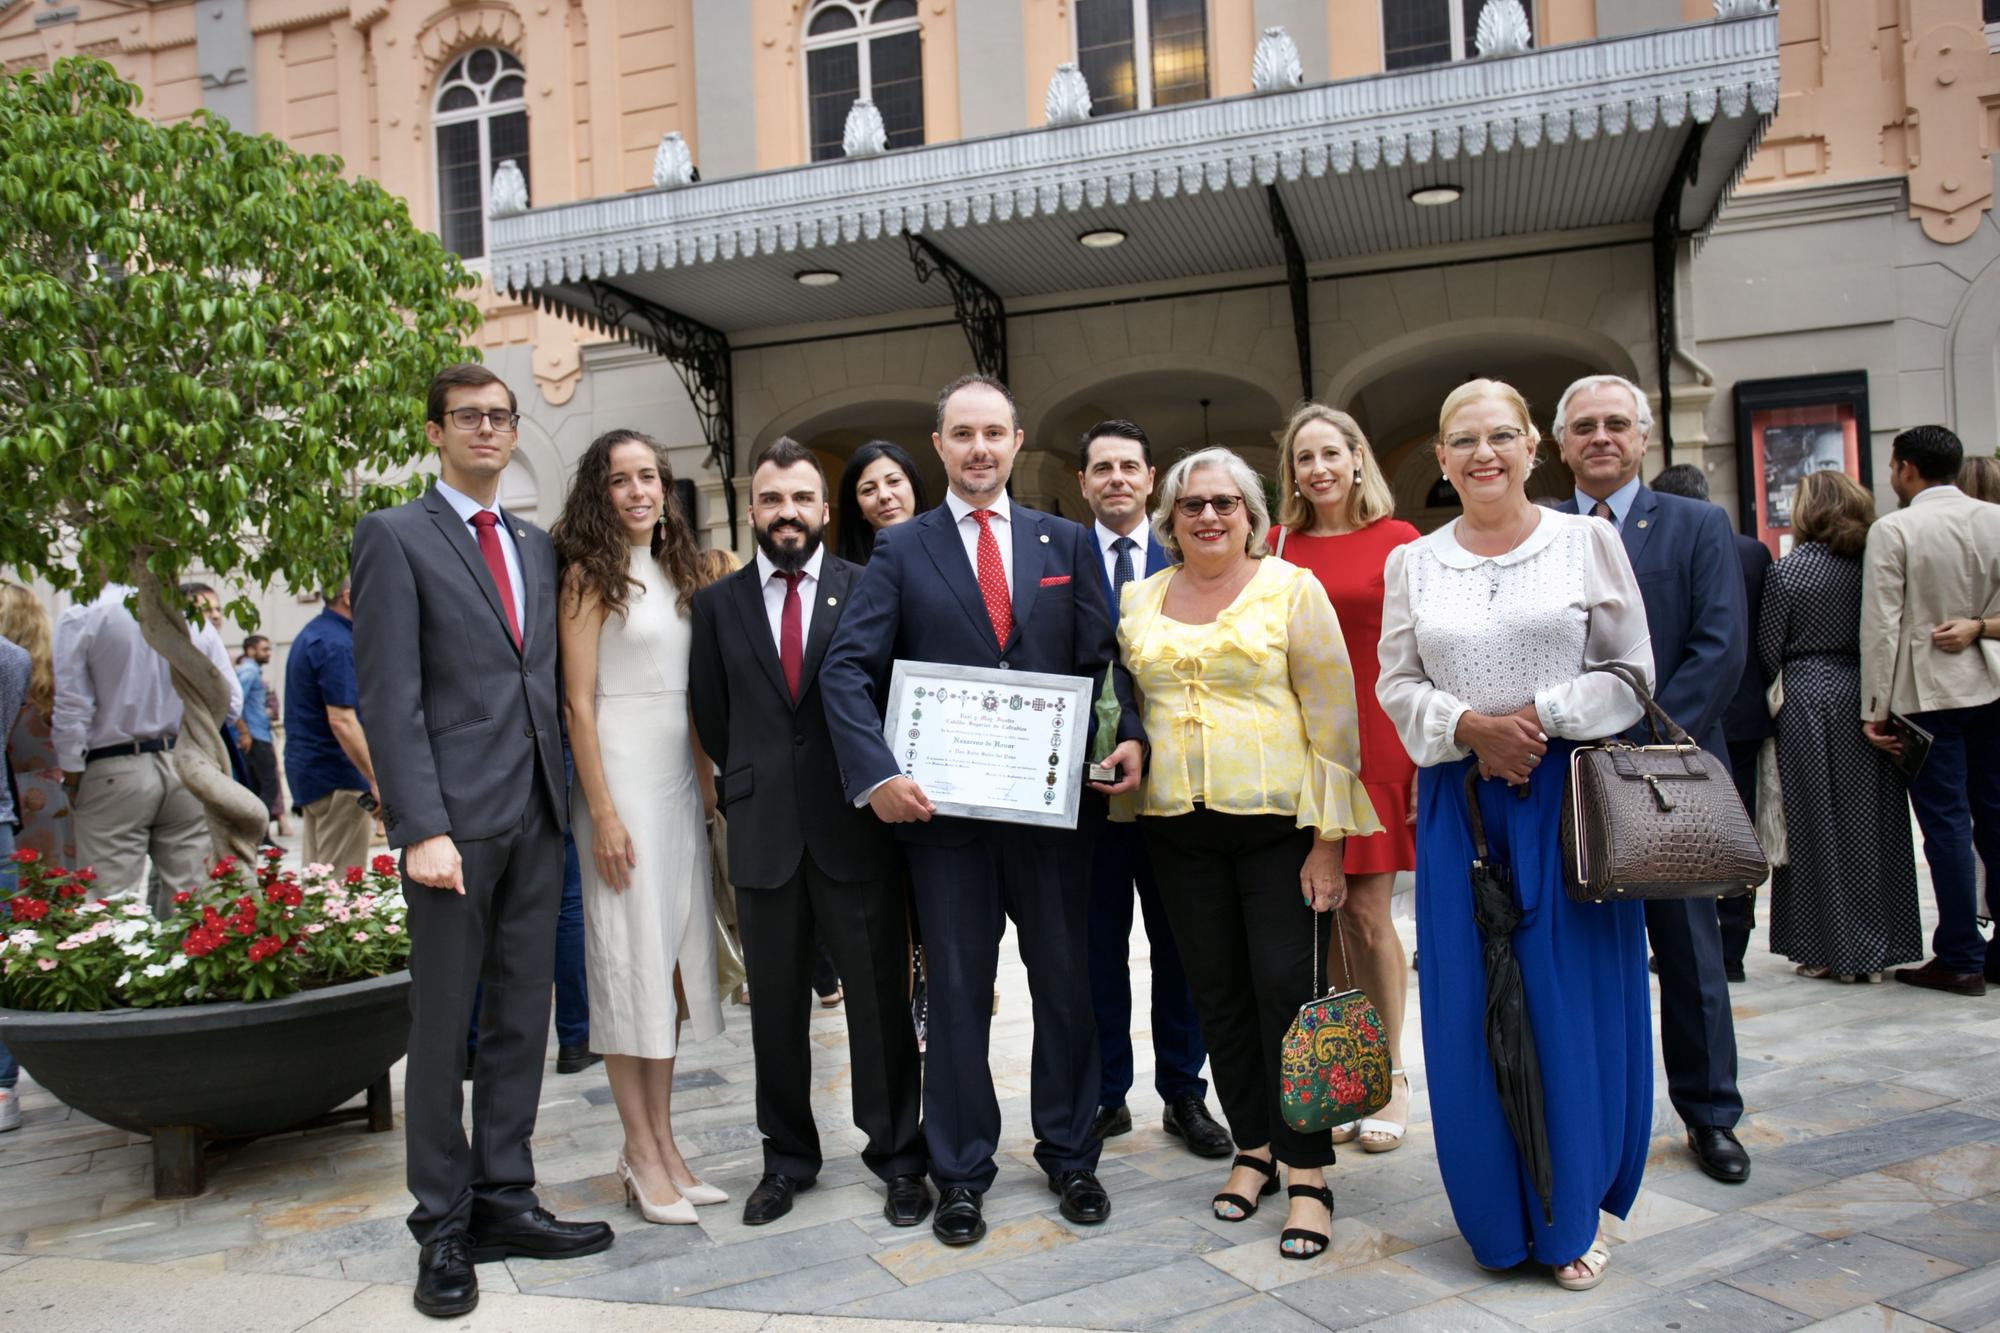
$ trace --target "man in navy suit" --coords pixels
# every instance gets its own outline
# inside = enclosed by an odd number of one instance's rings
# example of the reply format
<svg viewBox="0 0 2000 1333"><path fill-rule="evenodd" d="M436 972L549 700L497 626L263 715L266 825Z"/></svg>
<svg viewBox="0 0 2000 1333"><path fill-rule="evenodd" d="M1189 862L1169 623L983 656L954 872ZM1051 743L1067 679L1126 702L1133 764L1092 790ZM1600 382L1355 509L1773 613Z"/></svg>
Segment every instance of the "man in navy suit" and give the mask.
<svg viewBox="0 0 2000 1333"><path fill-rule="evenodd" d="M1758 756L1764 739L1776 734L1765 698L1768 681L1755 647L1765 580L1773 561L1769 548L1752 536L1731 533L1744 584L1748 644L1743 669L1722 720L1734 782L1752 820L1756 819L1758 796ZM1734 983L1745 980L1744 961L1755 924L1756 890L1717 899L1727 981ZM1677 464L1662 470L1650 483L1656 494L1681 496L1700 501L1709 501L1708 482L1701 469L1691 464Z"/></svg>
<svg viewBox="0 0 2000 1333"><path fill-rule="evenodd" d="M1562 458L1575 476L1576 491L1564 510L1592 515L1617 526L1641 589L1655 658L1656 698L1662 709L1713 755L1726 756L1723 714L1738 685L1748 650L1742 574L1726 517L1717 506L1651 491L1638 478L1651 427L1651 407L1636 386L1621 377L1598 374L1574 382L1559 401L1553 426ZM1688 1143L1705 1173L1727 1184L1747 1181L1751 1161L1732 1130L1743 1112L1736 1081L1737 1054L1715 901L1703 898L1646 903L1646 917L1661 987L1661 1043L1671 1099L1688 1128Z"/></svg>
<svg viewBox="0 0 2000 1333"><path fill-rule="evenodd" d="M1233 1145L1227 1131L1213 1119L1205 1104L1206 1083L1200 1073L1207 1057L1184 970L1136 824L1104 822L1095 829L1090 912L1090 983L1100 1051L1101 1087L1093 1133L1100 1139L1129 1133L1133 1120L1124 1099L1134 1080L1129 959L1135 888L1151 953L1151 1012L1155 1088L1163 1103L1162 1126L1200 1157L1228 1155ZM1155 481L1150 442L1143 428L1128 419L1100 421L1084 433L1079 446L1078 486L1095 519L1091 529L1114 628L1119 616L1119 596L1126 584L1167 567L1172 560L1162 544L1152 539L1146 509Z"/></svg>
<svg viewBox="0 0 2000 1333"><path fill-rule="evenodd" d="M1032 1122L1038 1141L1035 1154L1070 1221L1087 1224L1107 1219L1111 1200L1094 1173L1102 1143L1090 1135L1100 1077L1086 961L1089 833L939 816L918 783L903 774L881 734L884 698L893 662L902 659L1102 678L1110 670L1121 706L1118 743L1107 761L1119 770L1117 783L1092 785L1103 796L1136 788L1143 760L1143 729L1115 645L1090 535L1076 523L1011 506L1005 487L1023 440L1011 395L996 378L968 374L940 393L934 440L950 485L945 503L913 521L884 529L823 663L820 687L847 796L895 827L906 848L922 931L930 1004L923 1110L932 1173L940 1192L933 1232L946 1245L973 1244L985 1234L981 1198L993 1181L1001 1121L988 1058L991 998L1000 939L1011 916L1033 995Z"/></svg>

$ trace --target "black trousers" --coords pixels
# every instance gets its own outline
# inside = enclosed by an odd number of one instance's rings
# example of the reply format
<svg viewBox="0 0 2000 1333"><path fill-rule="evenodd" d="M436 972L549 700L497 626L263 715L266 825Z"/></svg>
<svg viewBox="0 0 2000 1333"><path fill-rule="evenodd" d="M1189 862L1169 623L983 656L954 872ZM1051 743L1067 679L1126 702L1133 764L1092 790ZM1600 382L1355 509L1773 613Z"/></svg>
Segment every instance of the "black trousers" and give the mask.
<svg viewBox="0 0 2000 1333"><path fill-rule="evenodd" d="M535 1128L549 1027L556 929L563 882L563 837L556 817L538 783L515 830L498 837L458 842L466 892L426 887L404 877L411 945L411 1029L405 1093L407 1181L417 1203L407 1222L420 1245L470 1225L523 1212L538 1204L530 1142ZM469 1145L462 1125L465 1040L475 997L483 986L473 1087L473 1129Z"/></svg>
<svg viewBox="0 0 2000 1333"><path fill-rule="evenodd" d="M751 1011L758 1125L764 1136L764 1169L807 1181L817 1177L823 1158L811 1106L810 978L821 939L845 981L854 1122L869 1139L861 1159L882 1180L923 1171L926 1163L920 1121L920 1065L907 1007L907 920L902 885L877 881L841 882L824 875L807 852L790 881L774 888L737 887L738 920L753 1003Z"/></svg>
<svg viewBox="0 0 2000 1333"><path fill-rule="evenodd" d="M1242 1149L1271 1144L1276 1160L1294 1168L1324 1167L1335 1160L1330 1136L1300 1134L1282 1121L1278 1099L1280 1046L1300 1006L1312 996L1314 952L1325 947L1324 937L1301 891L1299 875L1315 834L1297 827L1292 816L1224 814L1198 807L1193 813L1169 817L1147 816L1139 821L1194 998L1213 1079L1232 1136Z"/></svg>
<svg viewBox="0 0 2000 1333"><path fill-rule="evenodd" d="M279 818L281 807L277 762L273 742L253 738L247 760L247 767L253 780L252 787L266 805L272 819Z"/></svg>
<svg viewBox="0 0 2000 1333"><path fill-rule="evenodd" d="M1031 1113L1036 1162L1051 1176L1070 1169L1095 1169L1102 1143L1090 1134L1101 1076L1086 957L1091 846L1084 832L1050 840L994 823L980 828L967 843L957 846L907 845L922 934L929 1002L923 1097L925 1130L933 1178L941 1189L960 1185L984 1193L994 1180L1001 1121L989 1060L991 1008L1000 939L1011 916L1028 976L1033 1014Z"/></svg>
<svg viewBox="0 0 2000 1333"><path fill-rule="evenodd" d="M1741 968L1754 927L1757 892L1754 886L1745 893L1718 898L1717 906L1724 964ZM1762 744L1761 740L1728 742L1729 759L1736 788L1752 821L1757 817L1758 789L1758 755Z"/></svg>

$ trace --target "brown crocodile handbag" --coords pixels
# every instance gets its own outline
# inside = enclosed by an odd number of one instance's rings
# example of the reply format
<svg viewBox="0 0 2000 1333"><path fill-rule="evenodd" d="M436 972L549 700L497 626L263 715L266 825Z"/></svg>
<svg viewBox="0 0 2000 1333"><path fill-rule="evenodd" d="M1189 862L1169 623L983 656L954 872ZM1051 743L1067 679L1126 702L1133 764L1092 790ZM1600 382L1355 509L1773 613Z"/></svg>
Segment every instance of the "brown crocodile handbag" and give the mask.
<svg viewBox="0 0 2000 1333"><path fill-rule="evenodd" d="M1640 745L1613 738L1573 749L1561 819L1562 850L1568 895L1577 902L1719 897L1761 883L1770 872L1767 861L1726 764L1700 746L1657 706L1637 674L1621 666L1598 669L1625 681L1644 706L1651 743Z"/></svg>

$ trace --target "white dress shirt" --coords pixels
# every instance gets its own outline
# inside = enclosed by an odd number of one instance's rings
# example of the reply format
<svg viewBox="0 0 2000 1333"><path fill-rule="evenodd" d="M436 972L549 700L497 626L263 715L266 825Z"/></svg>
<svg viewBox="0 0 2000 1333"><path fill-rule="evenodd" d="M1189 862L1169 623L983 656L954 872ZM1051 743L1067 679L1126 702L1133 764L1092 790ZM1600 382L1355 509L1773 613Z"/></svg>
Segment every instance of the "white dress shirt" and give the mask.
<svg viewBox="0 0 2000 1333"><path fill-rule="evenodd" d="M1003 491L988 509L993 516L991 527L999 550L1010 598L1013 591L1013 557L1011 531L1011 508L1009 499ZM947 491L946 504L961 537L976 583L978 571L977 549L980 530L979 522L971 516L975 508L953 492Z"/></svg>
<svg viewBox="0 0 2000 1333"><path fill-rule="evenodd" d="M178 736L184 714L166 660L145 643L139 624L123 603L134 589L110 583L91 604L70 607L57 618L52 655L56 686L52 720L52 740L59 767L68 772L82 772L88 750L138 741ZM190 637L226 679L230 700L227 721L241 715L242 692L218 632L205 620L189 627Z"/></svg>
<svg viewBox="0 0 2000 1333"><path fill-rule="evenodd" d="M483 509L496 515L495 531L499 534L501 548L512 591L516 624L524 634L527 623L525 612L525 589L521 563L514 534L506 518L496 505L482 506L472 498L439 480L435 484L437 490L463 522L477 546L477 530L472 526L473 516Z"/></svg>
<svg viewBox="0 0 2000 1333"><path fill-rule="evenodd" d="M1134 544L1131 554L1133 578L1137 581L1145 578L1151 538L1150 525L1143 518L1130 534L1119 534L1105 526L1101 520L1093 523L1093 531L1102 555L1107 585L1116 590L1116 573L1117 553L1113 546L1121 536L1129 537Z"/></svg>
<svg viewBox="0 0 2000 1333"><path fill-rule="evenodd" d="M756 556L760 587L774 644L782 644L782 618L786 592L786 583L775 566L760 549ZM817 547L802 569L798 585L801 608L801 649L809 636L819 578L825 552L824 545Z"/></svg>

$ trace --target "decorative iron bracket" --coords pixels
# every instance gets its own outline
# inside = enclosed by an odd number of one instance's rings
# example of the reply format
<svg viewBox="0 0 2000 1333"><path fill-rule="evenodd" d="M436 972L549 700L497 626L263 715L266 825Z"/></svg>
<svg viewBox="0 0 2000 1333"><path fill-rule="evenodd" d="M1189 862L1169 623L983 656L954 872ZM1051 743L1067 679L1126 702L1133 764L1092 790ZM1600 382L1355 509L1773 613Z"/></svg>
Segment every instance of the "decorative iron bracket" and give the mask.
<svg viewBox="0 0 2000 1333"><path fill-rule="evenodd" d="M904 233L918 282L927 283L934 273L942 275L951 293L956 316L968 340L977 370L1007 383L1008 373L1007 318L1003 300L993 289L924 237L912 232Z"/></svg>
<svg viewBox="0 0 2000 1333"><path fill-rule="evenodd" d="M1677 323L1677 249L1683 235L1678 221L1686 187L1696 182L1699 159L1709 124L1697 121L1693 123L1653 218L1651 248L1655 304L1657 372L1660 402L1656 423L1664 465L1672 466L1673 456L1671 369Z"/></svg>
<svg viewBox="0 0 2000 1333"><path fill-rule="evenodd" d="M584 278L578 285L593 299L595 319L671 362L694 406L708 446L708 461L719 473L732 546L738 542L737 498L734 484L735 452L732 353L726 334L703 323L599 281ZM635 329L625 321L633 315L645 323L645 330Z"/></svg>
<svg viewBox="0 0 2000 1333"><path fill-rule="evenodd" d="M1309 289L1305 258L1277 186L1267 186L1266 196L1273 230L1283 250L1292 311L1301 385L1301 398L1313 398L1314 384L1312 370Z"/></svg>

